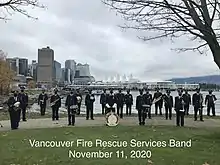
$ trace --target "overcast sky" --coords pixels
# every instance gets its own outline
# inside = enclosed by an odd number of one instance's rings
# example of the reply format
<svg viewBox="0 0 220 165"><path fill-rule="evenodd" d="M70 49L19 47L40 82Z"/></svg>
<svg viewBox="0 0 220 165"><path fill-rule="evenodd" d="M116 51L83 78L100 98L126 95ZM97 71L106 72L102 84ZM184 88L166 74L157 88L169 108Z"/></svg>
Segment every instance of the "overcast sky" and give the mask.
<svg viewBox="0 0 220 165"><path fill-rule="evenodd" d="M175 77L196 76L203 75L218 74L218 69L213 60L211 54L203 55L194 52L180 53L170 50L176 47L185 47L193 44L183 38L174 43L169 41L147 42L143 42L137 38L138 32L132 31L123 31L117 26L124 23L120 16L116 16L115 12L111 11L98 0L43 0L42 2L47 6L47 10L38 9L30 10L31 14L40 19L36 21L25 17L19 14L13 15L12 19L6 23L0 20L1 33L0 42L0 48L7 52L9 57L24 57L30 60L37 60L37 49L43 47L50 46L55 52L55 59L64 66L65 59L73 59L80 63L87 63L91 65L90 70L97 80L103 79L108 75L113 75L117 73L122 74L133 74L133 76L141 80L163 80Z"/></svg>

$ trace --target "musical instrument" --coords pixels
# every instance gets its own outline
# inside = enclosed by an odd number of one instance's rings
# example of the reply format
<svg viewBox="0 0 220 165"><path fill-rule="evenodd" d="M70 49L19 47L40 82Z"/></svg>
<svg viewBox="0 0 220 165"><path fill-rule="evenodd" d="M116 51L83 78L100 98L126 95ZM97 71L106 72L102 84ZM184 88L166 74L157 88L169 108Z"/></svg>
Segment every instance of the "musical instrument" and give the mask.
<svg viewBox="0 0 220 165"><path fill-rule="evenodd" d="M110 112L106 114L106 125L109 126L117 126L119 123L119 118L118 116L115 112L111 111L114 109L115 111L115 107L113 107L115 106L111 107L107 104L106 103L106 108L112 109L111 110Z"/></svg>
<svg viewBox="0 0 220 165"><path fill-rule="evenodd" d="M74 105L70 106L70 114L72 115L76 114L78 110L78 106L77 105Z"/></svg>
<svg viewBox="0 0 220 165"><path fill-rule="evenodd" d="M201 93L199 94L200 96L200 101L199 99L200 105L200 109L204 108L205 107L207 106L204 104L203 103L203 97Z"/></svg>
<svg viewBox="0 0 220 165"><path fill-rule="evenodd" d="M50 104L51 107L53 107L56 103L57 102L63 98L59 98L57 99L51 103Z"/></svg>
<svg viewBox="0 0 220 165"><path fill-rule="evenodd" d="M82 98L79 96L75 97L77 98L77 102L80 103L81 103Z"/></svg>
<svg viewBox="0 0 220 165"><path fill-rule="evenodd" d="M16 111L20 109L20 102L18 101L14 103L14 110Z"/></svg>
<svg viewBox="0 0 220 165"><path fill-rule="evenodd" d="M161 100L162 99L162 95L156 99L153 100L152 104L154 104Z"/></svg>

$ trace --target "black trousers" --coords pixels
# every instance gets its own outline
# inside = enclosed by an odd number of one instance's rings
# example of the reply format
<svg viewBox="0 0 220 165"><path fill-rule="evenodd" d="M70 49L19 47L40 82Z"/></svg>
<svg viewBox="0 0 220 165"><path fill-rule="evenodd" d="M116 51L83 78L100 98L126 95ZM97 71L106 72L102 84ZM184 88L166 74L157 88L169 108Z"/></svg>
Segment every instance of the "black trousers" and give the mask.
<svg viewBox="0 0 220 165"><path fill-rule="evenodd" d="M185 115L189 115L189 104L185 104L184 107Z"/></svg>
<svg viewBox="0 0 220 165"><path fill-rule="evenodd" d="M194 120L197 121L197 115L199 111L200 121L203 121L203 108L197 107L199 106L194 106Z"/></svg>
<svg viewBox="0 0 220 165"><path fill-rule="evenodd" d="M215 104L208 104L207 107L207 115L210 116L210 111L212 108L212 115L215 116Z"/></svg>
<svg viewBox="0 0 220 165"><path fill-rule="evenodd" d="M155 115L159 114L158 113L158 107L159 109L160 115L162 115L162 107L163 103L159 102L155 103Z"/></svg>
<svg viewBox="0 0 220 165"><path fill-rule="evenodd" d="M17 129L19 125L19 120L20 122L19 118L18 114L19 115L18 111L15 111L11 109L10 111L9 109L10 121L11 125L11 129Z"/></svg>
<svg viewBox="0 0 220 165"><path fill-rule="evenodd" d="M25 121L26 121L26 107L23 107L21 113L22 111L22 120Z"/></svg>
<svg viewBox="0 0 220 165"><path fill-rule="evenodd" d="M176 125L179 126L184 126L184 120L185 112L177 111L176 114Z"/></svg>
<svg viewBox="0 0 220 165"><path fill-rule="evenodd" d="M165 116L167 121L168 118L168 116L171 121L172 117L172 107L170 106L165 106Z"/></svg>
<svg viewBox="0 0 220 165"><path fill-rule="evenodd" d="M105 105L107 104L101 104L102 111L102 115L106 114L105 113Z"/></svg>
<svg viewBox="0 0 220 165"><path fill-rule="evenodd" d="M131 110L132 106L131 104L126 104L126 115L131 115L131 112L132 108Z"/></svg>
<svg viewBox="0 0 220 165"><path fill-rule="evenodd" d="M77 115L80 115L81 105L81 103L79 103L77 104L78 108L78 112Z"/></svg>
<svg viewBox="0 0 220 165"><path fill-rule="evenodd" d="M144 111L145 110L140 109L139 111L138 109L138 115L139 125L145 125L145 122L147 115Z"/></svg>
<svg viewBox="0 0 220 165"><path fill-rule="evenodd" d="M86 106L86 118L88 121L89 117L89 115L92 120L93 118L93 109L94 109L93 105L88 105L90 106Z"/></svg>
<svg viewBox="0 0 220 165"><path fill-rule="evenodd" d="M151 107L149 107L148 110L148 118L151 119Z"/></svg>
<svg viewBox="0 0 220 165"><path fill-rule="evenodd" d="M45 114L46 109L46 105L40 105L40 110L41 116L44 116Z"/></svg>
<svg viewBox="0 0 220 165"><path fill-rule="evenodd" d="M52 120L54 121L55 120L59 120L59 107L54 106L53 108L52 106Z"/></svg>
<svg viewBox="0 0 220 165"><path fill-rule="evenodd" d="M123 118L123 105L117 105L117 115L121 118Z"/></svg>
<svg viewBox="0 0 220 165"><path fill-rule="evenodd" d="M71 111L68 107L68 124L71 125L75 125L75 113L71 112Z"/></svg>

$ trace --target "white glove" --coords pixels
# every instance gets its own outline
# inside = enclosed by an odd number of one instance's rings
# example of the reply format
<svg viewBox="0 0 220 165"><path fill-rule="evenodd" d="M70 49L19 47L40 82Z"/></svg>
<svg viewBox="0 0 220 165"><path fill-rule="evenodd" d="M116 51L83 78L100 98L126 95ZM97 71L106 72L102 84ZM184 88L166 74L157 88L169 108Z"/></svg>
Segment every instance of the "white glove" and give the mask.
<svg viewBox="0 0 220 165"><path fill-rule="evenodd" d="M106 107L109 108L110 108L109 104L106 104Z"/></svg>

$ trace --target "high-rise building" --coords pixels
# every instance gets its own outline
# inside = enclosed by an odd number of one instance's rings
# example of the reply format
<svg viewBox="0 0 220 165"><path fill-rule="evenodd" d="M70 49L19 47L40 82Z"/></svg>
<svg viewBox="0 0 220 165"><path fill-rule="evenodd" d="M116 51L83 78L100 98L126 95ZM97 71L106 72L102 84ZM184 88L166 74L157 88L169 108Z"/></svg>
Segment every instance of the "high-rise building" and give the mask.
<svg viewBox="0 0 220 165"><path fill-rule="evenodd" d="M15 58L7 58L6 60L8 63L11 69L12 70L14 71L16 75L20 75L19 74L24 76L28 76L28 59L23 58L19 58L17 57Z"/></svg>
<svg viewBox="0 0 220 165"><path fill-rule="evenodd" d="M54 72L55 80L56 82L60 82L61 81L62 73L61 67L61 63L60 63L56 61L54 61Z"/></svg>
<svg viewBox="0 0 220 165"><path fill-rule="evenodd" d="M68 85L69 84L71 83L71 79L69 78L71 78L70 73L71 75L70 69L65 68L65 81Z"/></svg>
<svg viewBox="0 0 220 165"><path fill-rule="evenodd" d="M90 73L90 68L88 64L84 64L84 65L80 63L78 65L77 63L76 70L79 71L80 76L91 76Z"/></svg>
<svg viewBox="0 0 220 165"><path fill-rule="evenodd" d="M47 48L38 49L38 58L37 75L37 82L42 85L50 87L52 87L52 84L55 78L54 71L54 50L50 49L50 47L45 47Z"/></svg>
<svg viewBox="0 0 220 165"><path fill-rule="evenodd" d="M65 68L61 68L61 82L65 82Z"/></svg>
<svg viewBox="0 0 220 165"><path fill-rule="evenodd" d="M75 76L76 68L76 62L73 60L66 60L65 63L65 67L66 69L70 69L70 79L72 83L73 81Z"/></svg>

